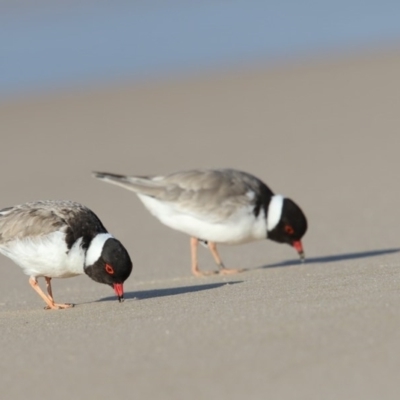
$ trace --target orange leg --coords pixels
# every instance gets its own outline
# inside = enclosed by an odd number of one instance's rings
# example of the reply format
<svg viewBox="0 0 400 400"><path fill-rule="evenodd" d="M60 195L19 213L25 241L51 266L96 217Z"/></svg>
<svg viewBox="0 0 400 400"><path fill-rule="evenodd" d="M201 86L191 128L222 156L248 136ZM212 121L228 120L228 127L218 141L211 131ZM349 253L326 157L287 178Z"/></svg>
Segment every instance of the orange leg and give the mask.
<svg viewBox="0 0 400 400"><path fill-rule="evenodd" d="M208 246L211 253L215 261L219 268L219 273L223 275L239 273L244 271L246 269L229 269L225 267L219 254L217 250L217 245L213 242L208 242Z"/></svg>
<svg viewBox="0 0 400 400"><path fill-rule="evenodd" d="M39 295L45 302L47 305L46 309L58 309L56 308L58 307L54 306L54 302L47 296L45 294L41 289L38 284L37 279L33 277L30 277L29 282L32 287Z"/></svg>
<svg viewBox="0 0 400 400"><path fill-rule="evenodd" d="M47 283L49 296L48 296L43 292L38 284L37 279L34 277L30 277L29 282L32 287L39 295L45 302L48 306L44 308L46 309L56 309L69 307L72 305L65 305L62 307L63 305L55 304L52 295L50 282L51 278L45 278ZM49 288L49 284L50 286L50 291Z"/></svg>
<svg viewBox="0 0 400 400"><path fill-rule="evenodd" d="M215 272L213 271L200 271L198 267L197 254L198 244L199 240L197 238L191 237L191 255L192 269L192 273L196 276L205 276L215 274Z"/></svg>
<svg viewBox="0 0 400 400"><path fill-rule="evenodd" d="M51 279L53 278L45 277L48 296L53 305L57 308L61 308L61 309L73 307L73 304L65 304L55 303L54 300L52 292L51 283Z"/></svg>

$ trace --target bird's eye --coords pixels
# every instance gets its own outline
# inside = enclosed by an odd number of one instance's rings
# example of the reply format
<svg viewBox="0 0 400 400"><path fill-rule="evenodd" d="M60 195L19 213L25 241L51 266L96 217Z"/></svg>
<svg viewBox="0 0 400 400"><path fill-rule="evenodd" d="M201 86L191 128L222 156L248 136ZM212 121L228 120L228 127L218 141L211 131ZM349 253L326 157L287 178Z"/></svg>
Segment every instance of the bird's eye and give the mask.
<svg viewBox="0 0 400 400"><path fill-rule="evenodd" d="M105 267L106 272L111 275L114 274L114 271L113 267L108 264L106 264Z"/></svg>
<svg viewBox="0 0 400 400"><path fill-rule="evenodd" d="M287 225L286 224L285 229L284 227L286 233L290 235L292 235L294 233L294 229L291 227L293 226Z"/></svg>

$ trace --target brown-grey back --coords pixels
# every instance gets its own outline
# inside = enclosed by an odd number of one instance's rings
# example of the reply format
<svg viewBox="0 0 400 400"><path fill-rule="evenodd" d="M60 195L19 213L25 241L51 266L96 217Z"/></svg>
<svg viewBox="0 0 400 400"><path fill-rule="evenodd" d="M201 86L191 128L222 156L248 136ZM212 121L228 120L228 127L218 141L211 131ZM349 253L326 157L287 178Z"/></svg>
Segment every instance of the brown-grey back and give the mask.
<svg viewBox="0 0 400 400"><path fill-rule="evenodd" d="M267 190L271 195L272 193L262 181L250 174L241 171L230 169L223 169L205 170L197 169L199 170L182 171L163 176L148 177L159 190L148 194L162 201L173 203L178 210L188 213L199 215L203 214L209 216L214 215L215 220L223 219L234 213L239 207L250 204L254 206L262 191Z"/></svg>
<svg viewBox="0 0 400 400"><path fill-rule="evenodd" d="M254 215L258 215L261 208L266 208L273 193L261 180L248 173L232 169L193 169L195 170L182 171L162 176L130 176L96 171L93 175L97 178L133 191L140 196L152 197L162 202L166 202L178 212L217 222L225 219L234 213L242 206L253 208Z"/></svg>
<svg viewBox="0 0 400 400"><path fill-rule="evenodd" d="M70 201L38 201L0 209L0 244L13 240L46 235L56 231L61 231L65 232L69 225L69 221L78 214L91 212L88 208L78 203Z"/></svg>

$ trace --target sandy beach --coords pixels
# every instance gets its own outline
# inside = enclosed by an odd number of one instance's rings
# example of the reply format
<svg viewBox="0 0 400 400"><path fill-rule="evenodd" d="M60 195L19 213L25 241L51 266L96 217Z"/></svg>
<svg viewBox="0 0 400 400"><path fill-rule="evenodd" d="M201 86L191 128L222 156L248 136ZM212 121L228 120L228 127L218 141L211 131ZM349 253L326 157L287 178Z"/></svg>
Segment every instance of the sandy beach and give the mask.
<svg viewBox="0 0 400 400"><path fill-rule="evenodd" d="M73 309L44 312L42 301L28 284L28 277L10 260L1 255L0 306L0 385L3 399L148 399L343 399L397 399L399 383L400 272L399 143L400 119L400 52L375 53L265 68L246 69L151 83L119 85L38 96L0 104L1 138L0 152L1 188L0 208L37 199L71 199L87 205L97 213L109 231L122 241L131 255L135 270L125 285L126 301L119 305L111 288L91 281L87 276L53 281L55 300L77 304ZM159 174L197 167L231 167L251 172L267 183L273 191L291 197L304 209L310 225L303 242L308 261L302 266L293 248L267 241L232 247L219 247L227 267L249 269L244 274L199 278L191 277L189 238L160 224L146 210L134 194L91 178L91 170L130 174ZM207 249L199 248L200 264L203 269L215 268Z"/></svg>

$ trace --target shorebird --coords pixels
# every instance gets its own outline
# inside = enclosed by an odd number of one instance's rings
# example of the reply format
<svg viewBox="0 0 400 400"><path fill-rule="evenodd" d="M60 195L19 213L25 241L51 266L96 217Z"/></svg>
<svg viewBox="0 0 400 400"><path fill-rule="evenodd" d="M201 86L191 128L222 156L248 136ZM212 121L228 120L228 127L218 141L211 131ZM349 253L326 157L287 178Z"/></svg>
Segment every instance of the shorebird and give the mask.
<svg viewBox="0 0 400 400"><path fill-rule="evenodd" d="M84 273L97 282L107 284L113 287L119 301L123 301L123 283L130 275L132 268L132 263L128 253L124 246L107 231L98 217L88 208L78 203L70 201L38 201L6 208L0 209L0 252L11 259L22 268L24 273L30 277L29 282L32 287L46 303L48 309L61 309L71 307L73 304L59 304L54 301L51 284L51 278L64 278L76 276ZM48 294L44 293L38 284L37 277L45 277Z"/></svg>
<svg viewBox="0 0 400 400"><path fill-rule="evenodd" d="M226 269L217 250L217 244L239 244L267 238L280 243L286 243L294 247L303 261L304 255L301 239L307 230L307 219L297 204L290 199L273 193L261 180L248 173L232 169L208 169L183 171L161 176L131 176L100 172L92 173L97 178L135 192L146 208L164 224L171 228L185 233L191 236L191 265L193 274L197 276L211 274L198 269L197 250L199 241L207 245L219 269L219 273L224 274L236 273L243 270Z"/></svg>

